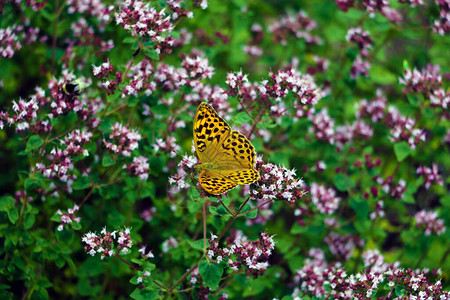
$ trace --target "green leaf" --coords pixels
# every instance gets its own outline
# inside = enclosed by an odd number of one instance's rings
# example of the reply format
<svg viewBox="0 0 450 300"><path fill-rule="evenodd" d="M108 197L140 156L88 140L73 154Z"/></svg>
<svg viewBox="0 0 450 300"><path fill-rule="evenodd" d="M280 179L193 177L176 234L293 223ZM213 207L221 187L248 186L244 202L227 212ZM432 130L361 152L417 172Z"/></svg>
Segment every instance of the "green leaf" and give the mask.
<svg viewBox="0 0 450 300"><path fill-rule="evenodd" d="M27 214L24 218L24 228L26 229L30 229L33 225L35 221L35 215L33 214Z"/></svg>
<svg viewBox="0 0 450 300"><path fill-rule="evenodd" d="M403 69L405 70L409 69L409 65L407 60L403 60Z"/></svg>
<svg viewBox="0 0 450 300"><path fill-rule="evenodd" d="M91 185L91 183L88 177L89 176L82 176L75 180L72 186L74 190L82 190L90 187Z"/></svg>
<svg viewBox="0 0 450 300"><path fill-rule="evenodd" d="M19 217L19 212L17 208L15 206L7 211L7 214L9 219L12 224L15 224Z"/></svg>
<svg viewBox="0 0 450 300"><path fill-rule="evenodd" d="M336 188L340 191L347 191L347 179L346 175L342 174L343 173L339 173L335 175L334 180L334 184Z"/></svg>
<svg viewBox="0 0 450 300"><path fill-rule="evenodd" d="M30 152L33 150L37 149L43 145L43 142L41 138L37 135L32 135L28 140L26 147L26 152Z"/></svg>
<svg viewBox="0 0 450 300"><path fill-rule="evenodd" d="M419 100L417 96L416 95L408 94L407 97L409 103L414 107L419 107Z"/></svg>
<svg viewBox="0 0 450 300"><path fill-rule="evenodd" d="M130 295L130 296L132 299L141 300L149 300L160 299L159 291L147 288L142 288L144 289L138 288L136 288Z"/></svg>
<svg viewBox="0 0 450 300"><path fill-rule="evenodd" d="M209 209L210 213L216 216L227 217L231 217L231 216L225 208L221 205L217 207L209 206Z"/></svg>
<svg viewBox="0 0 450 300"><path fill-rule="evenodd" d="M246 215L244 216L250 219L255 219L257 217L258 213L258 209L256 209L248 213L245 213L253 208L247 203L240 212Z"/></svg>
<svg viewBox="0 0 450 300"><path fill-rule="evenodd" d="M405 295L405 290L403 286L399 285L397 285L395 289L395 291L396 295L401 297Z"/></svg>
<svg viewBox="0 0 450 300"><path fill-rule="evenodd" d="M202 278L206 285L207 286L213 291L215 291L218 287L224 270L217 265L206 261L202 261L199 265L199 272Z"/></svg>
<svg viewBox="0 0 450 300"><path fill-rule="evenodd" d="M140 99L136 97L132 96L131 95L128 99L128 105L129 107L133 107L137 105L140 101Z"/></svg>
<svg viewBox="0 0 450 300"><path fill-rule="evenodd" d="M153 49L144 49L145 54L150 58L154 60L159 60L159 54Z"/></svg>
<svg viewBox="0 0 450 300"><path fill-rule="evenodd" d="M170 112L168 108L165 104L159 104L150 108L150 111L156 115L164 117L170 115Z"/></svg>
<svg viewBox="0 0 450 300"><path fill-rule="evenodd" d="M6 212L12 208L15 207L15 200L12 196L8 195L7 195L0 198L0 211L2 211Z"/></svg>
<svg viewBox="0 0 450 300"><path fill-rule="evenodd" d="M27 192L31 192L39 188L43 187L43 182L39 179L35 177L33 177L25 179L24 185L25 189Z"/></svg>
<svg viewBox="0 0 450 300"><path fill-rule="evenodd" d="M187 240L188 244L194 249L198 250L203 251L204 243L203 239L200 239L195 241ZM206 247L208 248L210 245L208 241L206 241Z"/></svg>
<svg viewBox="0 0 450 300"><path fill-rule="evenodd" d="M351 200L350 198L350 206L352 207L356 214L358 219L364 221L365 219L366 221L370 210L368 202L361 198L355 199L356 198L352 198Z"/></svg>
<svg viewBox="0 0 450 300"><path fill-rule="evenodd" d="M49 299L49 296L47 290L43 288L37 287L38 288L34 289L30 296L30 300L44 300Z"/></svg>
<svg viewBox="0 0 450 300"><path fill-rule="evenodd" d="M102 162L102 166L104 167L108 167L112 166L116 163L116 159L115 161L109 153L104 156L103 155Z"/></svg>
<svg viewBox="0 0 450 300"><path fill-rule="evenodd" d="M243 124L247 124L251 122L251 119L246 112L241 112L239 113L233 117L231 121L232 124L238 126Z"/></svg>
<svg viewBox="0 0 450 300"><path fill-rule="evenodd" d="M63 244L70 245L74 238L74 234L72 230L68 230L67 227L63 227L65 228L61 231L56 230L56 236L59 242L62 242Z"/></svg>
<svg viewBox="0 0 450 300"><path fill-rule="evenodd" d="M400 162L402 161L412 153L412 149L411 148L407 142L401 142L394 145L394 151L398 162Z"/></svg>

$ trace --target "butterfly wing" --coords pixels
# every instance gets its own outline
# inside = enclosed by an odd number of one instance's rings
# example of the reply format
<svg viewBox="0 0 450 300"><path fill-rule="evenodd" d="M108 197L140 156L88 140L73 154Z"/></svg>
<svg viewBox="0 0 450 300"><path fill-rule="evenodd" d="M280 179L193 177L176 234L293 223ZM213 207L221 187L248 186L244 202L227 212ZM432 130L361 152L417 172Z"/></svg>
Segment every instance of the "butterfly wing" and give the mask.
<svg viewBox="0 0 450 300"><path fill-rule="evenodd" d="M193 132L195 149L201 162L210 164L214 166L214 170L202 170L199 176L199 181L201 185L208 193L216 195L222 194L240 184L248 184L256 181L260 179L259 172L254 169L255 159L255 149L248 139L242 134L236 131L232 130L225 120L221 118L211 106L204 102L199 105L196 114Z"/></svg>
<svg viewBox="0 0 450 300"><path fill-rule="evenodd" d="M215 195L219 195L224 193L236 187L239 184L235 182L216 172L207 170L202 170L199 176L199 181L204 190L211 194Z"/></svg>
<svg viewBox="0 0 450 300"><path fill-rule="evenodd" d="M221 145L231 132L231 129L224 119L221 118L211 106L204 102L202 102L199 106L196 113L194 124L193 132L195 149L199 158L202 163L213 163L219 151Z"/></svg>
<svg viewBox="0 0 450 300"><path fill-rule="evenodd" d="M216 159L216 163L219 169L233 170L240 169L253 169L255 162L255 151L254 147L246 137L242 134L234 130L230 132L230 133L221 145L220 151L219 151Z"/></svg>
<svg viewBox="0 0 450 300"><path fill-rule="evenodd" d="M219 170L217 173L232 181L237 183L238 184L249 184L257 181L260 180L260 175L258 171L254 169L243 169L239 170Z"/></svg>

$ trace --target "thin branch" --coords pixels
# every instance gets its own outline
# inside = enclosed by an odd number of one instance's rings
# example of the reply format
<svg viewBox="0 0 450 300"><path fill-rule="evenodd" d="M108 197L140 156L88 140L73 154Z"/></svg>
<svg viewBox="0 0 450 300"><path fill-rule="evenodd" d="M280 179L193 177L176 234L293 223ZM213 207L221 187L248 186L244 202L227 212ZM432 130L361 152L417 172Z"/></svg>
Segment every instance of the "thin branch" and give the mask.
<svg viewBox="0 0 450 300"><path fill-rule="evenodd" d="M238 214L237 217L239 217L249 213L257 209L258 209L274 200L272 199L270 199L266 201L260 205L257 206L245 212Z"/></svg>
<svg viewBox="0 0 450 300"><path fill-rule="evenodd" d="M175 289L175 287L179 284L190 274L195 270L200 262L201 261L202 261L204 257L202 256L193 266L178 279L168 291L171 292Z"/></svg>

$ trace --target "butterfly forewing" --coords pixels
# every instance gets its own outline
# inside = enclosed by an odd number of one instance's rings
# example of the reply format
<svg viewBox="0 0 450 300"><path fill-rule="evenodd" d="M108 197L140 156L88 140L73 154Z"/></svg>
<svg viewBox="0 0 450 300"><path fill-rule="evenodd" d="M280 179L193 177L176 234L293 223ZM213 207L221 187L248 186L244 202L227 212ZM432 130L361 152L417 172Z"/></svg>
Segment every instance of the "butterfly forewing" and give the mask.
<svg viewBox="0 0 450 300"><path fill-rule="evenodd" d="M215 111L211 106L203 102L198 107L195 119L193 132L196 151L199 158L202 163L209 162L211 163L216 156L220 148L220 146L227 137L231 131L230 127Z"/></svg>

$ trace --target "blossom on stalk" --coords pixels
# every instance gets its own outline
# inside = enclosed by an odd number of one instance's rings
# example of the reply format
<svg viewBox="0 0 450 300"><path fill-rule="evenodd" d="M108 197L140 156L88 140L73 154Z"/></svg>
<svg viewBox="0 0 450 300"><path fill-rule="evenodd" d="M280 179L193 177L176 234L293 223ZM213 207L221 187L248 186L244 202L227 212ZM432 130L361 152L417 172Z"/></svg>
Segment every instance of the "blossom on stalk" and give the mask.
<svg viewBox="0 0 450 300"><path fill-rule="evenodd" d="M310 31L317 27L317 22L307 16L305 12L301 11L295 15L284 16L279 20L277 20L272 24L268 27L268 31L273 34L273 38L274 42L278 42L283 45L286 45L288 37L299 39L305 39L306 43L311 44L321 44L322 42L320 38L316 36L311 35Z"/></svg>
<svg viewBox="0 0 450 300"><path fill-rule="evenodd" d="M106 227L104 227L99 235L95 233L91 232L87 233L83 236L82 240L86 245L84 248L87 253L92 256L94 256L99 253L102 260L106 257L110 257L119 253L123 254L127 254L130 250L133 244L129 234L130 234L130 228L125 228L118 231L114 231L112 232L106 231Z"/></svg>
<svg viewBox="0 0 450 300"><path fill-rule="evenodd" d="M78 211L79 209L78 205L75 204L73 208L71 209L69 208L67 212L63 212L59 209L58 208L57 214L60 215L60 224L57 229L58 231L62 231L64 227L65 224L69 224L73 222L79 223L81 219L80 217L76 217L75 215Z"/></svg>
<svg viewBox="0 0 450 300"><path fill-rule="evenodd" d="M148 160L147 158L143 156L138 156L140 157L133 157L133 162L127 165L124 165L123 168L127 170L133 178L134 177L138 177L143 181L147 180L149 175L149 165Z"/></svg>
<svg viewBox="0 0 450 300"><path fill-rule="evenodd" d="M361 55L358 55L353 63L353 64L350 71L350 78L355 79L360 75L367 77L369 77L369 75L368 71L371 65L369 61L363 59Z"/></svg>
<svg viewBox="0 0 450 300"><path fill-rule="evenodd" d="M336 196L336 191L331 188L327 188L323 185L319 185L316 183L312 183L310 191L312 203L316 206L319 212L330 215L332 214L339 208L340 198Z"/></svg>
<svg viewBox="0 0 450 300"><path fill-rule="evenodd" d="M275 244L273 237L265 233L260 233L260 239L255 241L249 241L247 237L240 231L236 231L233 236L225 239L225 246L220 248L218 242L214 242L214 237L208 240L210 244L207 250L208 257L218 263L224 262L234 271L244 269L248 275L254 278L264 274L269 265L268 260L274 250Z"/></svg>
<svg viewBox="0 0 450 300"><path fill-rule="evenodd" d="M425 189L429 189L432 184L437 184L442 186L443 185L443 181L441 175L438 174L438 165L437 165L433 163L431 168L430 168L423 166L419 166L416 171L417 174L422 176L425 180Z"/></svg>
<svg viewBox="0 0 450 300"><path fill-rule="evenodd" d="M346 37L345 37L347 41L351 42L356 43L358 47L361 52L361 55L364 57L368 56L368 50L372 47L373 39L370 35L368 31L364 31L361 27L358 27L354 28L350 28L347 33Z"/></svg>
<svg viewBox="0 0 450 300"><path fill-rule="evenodd" d="M362 247L365 241L354 235L342 235L331 232L324 240L328 245L331 253L335 256L337 260L341 260L346 261L351 257L353 249L357 246Z"/></svg>
<svg viewBox="0 0 450 300"><path fill-rule="evenodd" d="M428 236L432 234L435 234L440 235L446 231L446 228L442 219L438 219L438 215L436 211L431 211L421 210L415 214L415 219L417 228L424 230L425 235Z"/></svg>
<svg viewBox="0 0 450 300"><path fill-rule="evenodd" d="M256 170L259 171L261 179L253 184L250 196L252 200L257 200L259 204L271 199L276 200L285 200L292 203L300 200L306 193L305 185L303 180L295 178L296 173L295 169L290 170L283 166L277 166L271 163L264 164L261 157L256 157Z"/></svg>
<svg viewBox="0 0 450 300"><path fill-rule="evenodd" d="M409 69L405 70L402 78L399 78L399 83L406 86L404 90L405 93L421 93L426 96L430 95L433 91L439 88L442 84L442 77L439 65L428 64L425 68L419 71L415 67L413 70Z"/></svg>
<svg viewBox="0 0 450 300"><path fill-rule="evenodd" d="M131 151L132 151L138 148L138 143L142 138L140 134L139 134L137 130L130 130L125 126L117 122L111 127L111 132L109 136L110 141L103 140L103 143L106 149L115 154L119 154L123 156L127 157L131 156Z"/></svg>
<svg viewBox="0 0 450 300"><path fill-rule="evenodd" d="M153 146L154 151L157 152L162 151L168 153L169 153L170 157L173 158L177 155L177 153L181 148L180 146L176 144L176 140L174 136L169 136L164 140L160 138L157 138L154 145Z"/></svg>

